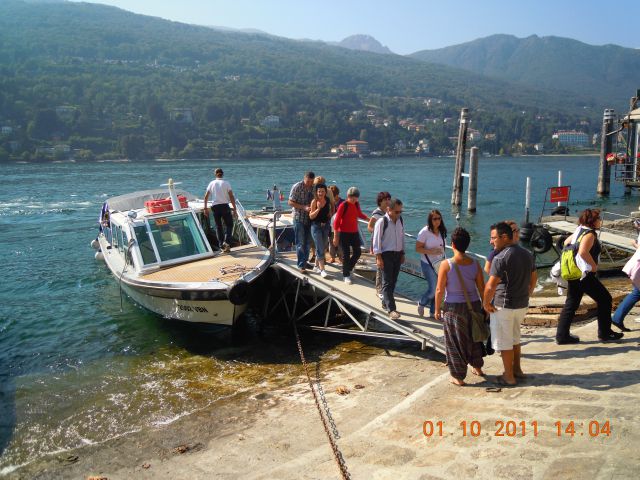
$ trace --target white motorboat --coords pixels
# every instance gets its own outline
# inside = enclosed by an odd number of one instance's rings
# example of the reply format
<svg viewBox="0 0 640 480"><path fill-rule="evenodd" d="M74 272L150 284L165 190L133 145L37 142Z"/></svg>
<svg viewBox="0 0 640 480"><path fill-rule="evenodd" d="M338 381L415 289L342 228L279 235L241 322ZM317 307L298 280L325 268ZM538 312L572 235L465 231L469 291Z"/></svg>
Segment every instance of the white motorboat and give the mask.
<svg viewBox="0 0 640 480"><path fill-rule="evenodd" d="M95 257L103 259L125 293L140 305L164 317L188 322L231 326L245 310L252 287L272 262L271 252L261 244L246 217L242 205L236 201L237 218L234 222L233 241L229 252L220 251L214 234L209 228L203 214L204 203L185 191L176 191L170 179L169 189L141 191L111 198L104 203L100 217L100 233L92 245L99 250Z"/></svg>

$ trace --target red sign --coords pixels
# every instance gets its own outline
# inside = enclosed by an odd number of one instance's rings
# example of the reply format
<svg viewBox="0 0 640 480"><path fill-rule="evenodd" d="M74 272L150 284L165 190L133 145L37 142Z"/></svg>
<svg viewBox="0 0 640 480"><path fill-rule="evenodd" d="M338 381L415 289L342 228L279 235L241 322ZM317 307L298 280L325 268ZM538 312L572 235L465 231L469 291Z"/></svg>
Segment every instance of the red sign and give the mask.
<svg viewBox="0 0 640 480"><path fill-rule="evenodd" d="M569 186L560 186L558 187L552 187L548 190L550 190L550 202L567 202L569 198L569 194L570 188Z"/></svg>

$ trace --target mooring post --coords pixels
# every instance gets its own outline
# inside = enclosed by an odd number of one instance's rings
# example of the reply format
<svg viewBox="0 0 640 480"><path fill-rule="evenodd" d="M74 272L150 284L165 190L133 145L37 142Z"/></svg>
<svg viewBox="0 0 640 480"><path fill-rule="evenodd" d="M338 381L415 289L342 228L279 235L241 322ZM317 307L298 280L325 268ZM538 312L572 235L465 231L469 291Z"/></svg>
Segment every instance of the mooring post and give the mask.
<svg viewBox="0 0 640 480"><path fill-rule="evenodd" d="M603 122L601 134L601 142L600 159L598 179L597 192L598 195L608 196L610 192L610 180L611 170L609 165L607 162L607 157L609 153L612 153L613 143L613 135L609 135L613 130L615 114L614 109L604 109Z"/></svg>
<svg viewBox="0 0 640 480"><path fill-rule="evenodd" d="M561 187L562 185L562 172L560 169L558 172L558 187ZM562 205L562 202L557 202L557 205L558 207Z"/></svg>
<svg viewBox="0 0 640 480"><path fill-rule="evenodd" d="M529 223L530 206L531 188L531 178L526 176L525 204L525 219L524 223L527 224Z"/></svg>
<svg viewBox="0 0 640 480"><path fill-rule="evenodd" d="M462 174L464 170L465 162L465 157L466 141L468 126L468 108L464 108L461 110L459 131L456 155L456 161L454 170L454 174L451 204L459 206L462 204L462 199L463 185Z"/></svg>
<svg viewBox="0 0 640 480"><path fill-rule="evenodd" d="M479 152L479 148L474 146L470 151L469 183L468 194L468 212L476 212L477 185L478 163Z"/></svg>

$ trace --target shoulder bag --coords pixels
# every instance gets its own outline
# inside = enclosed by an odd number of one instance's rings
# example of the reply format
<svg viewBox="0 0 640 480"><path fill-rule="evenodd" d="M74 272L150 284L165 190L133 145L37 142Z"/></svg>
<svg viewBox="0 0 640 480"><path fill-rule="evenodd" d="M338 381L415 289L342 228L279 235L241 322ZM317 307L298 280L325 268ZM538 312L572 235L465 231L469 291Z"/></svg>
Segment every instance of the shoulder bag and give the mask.
<svg viewBox="0 0 640 480"><path fill-rule="evenodd" d="M485 320L485 314L482 312L478 312L474 310L470 301L464 280L456 263L452 262L453 265L463 290L468 310L471 318L472 336L473 342L483 342L488 339L490 332L489 328ZM478 268L481 267L477 264Z"/></svg>

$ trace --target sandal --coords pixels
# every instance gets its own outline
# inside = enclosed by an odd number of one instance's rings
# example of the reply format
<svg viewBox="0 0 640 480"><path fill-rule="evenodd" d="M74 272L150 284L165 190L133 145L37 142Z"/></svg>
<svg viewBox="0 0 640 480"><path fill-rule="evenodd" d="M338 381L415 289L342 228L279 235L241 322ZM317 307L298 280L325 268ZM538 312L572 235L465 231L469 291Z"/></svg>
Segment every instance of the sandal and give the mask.
<svg viewBox="0 0 640 480"><path fill-rule="evenodd" d="M510 383L506 381L502 375L500 375L495 377L494 383L495 383L503 387L513 387L517 386L517 382L513 383Z"/></svg>

